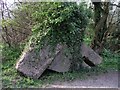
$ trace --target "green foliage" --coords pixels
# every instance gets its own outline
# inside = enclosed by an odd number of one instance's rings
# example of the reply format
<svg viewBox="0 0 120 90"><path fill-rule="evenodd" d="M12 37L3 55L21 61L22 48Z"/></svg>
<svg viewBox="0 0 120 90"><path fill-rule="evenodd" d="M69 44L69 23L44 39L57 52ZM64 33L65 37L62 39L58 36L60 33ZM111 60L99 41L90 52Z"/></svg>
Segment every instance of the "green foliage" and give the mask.
<svg viewBox="0 0 120 90"><path fill-rule="evenodd" d="M34 22L32 19L32 13L35 11L33 11L31 6L30 8L30 4L21 4L19 7L18 3L19 4L18 2L16 6L14 7L16 8L12 8L8 9L9 7L8 5L8 8L3 12L3 16L5 18L0 21L2 21L1 25L2 29L1 32L2 30L2 36L4 43L6 43L10 46L15 47L13 46L18 46L21 42L25 42L26 40L31 34L32 33L31 30L32 27ZM6 14L7 12L7 16ZM9 15L11 16L8 16Z"/></svg>
<svg viewBox="0 0 120 90"><path fill-rule="evenodd" d="M109 32L109 37L108 35L107 40L105 44L105 48L115 52L118 53L120 53L120 45L119 44L120 40L119 42L120 36L119 37L120 32L119 27L117 28L110 29L112 30ZM118 26L119 26L119 25L118 24Z"/></svg>
<svg viewBox="0 0 120 90"><path fill-rule="evenodd" d="M108 50L104 49L104 50L103 54L102 52L103 60L102 64L100 64L100 67L103 67L105 69L118 70L119 69L118 65L119 66L120 55L118 54L116 54Z"/></svg>
<svg viewBox="0 0 120 90"><path fill-rule="evenodd" d="M81 57L77 50L79 50L80 44L84 35L83 36L84 33L85 32L80 29L85 28L89 17L88 16L87 8L83 6L85 5L83 4L78 6L77 7L75 3L36 3L38 4L27 5L23 8L22 9L27 11L29 7L29 10L34 11L33 16L34 20L37 21L36 24L33 29L33 35L30 41L36 44L36 45L38 49L41 42L42 44L42 40L50 41L48 42L53 45L59 42L64 43L65 43L69 46L69 50L72 52L72 50L75 50L77 52L73 52L74 54L71 55L75 56L79 55ZM66 80L70 81L78 78L80 79L84 79L89 75L97 74L102 72L106 72L106 70L115 69L113 70L118 70L118 60L120 59L119 55L114 54L109 51L105 50L103 54L102 53L103 58L103 62L97 67L90 69L84 69L76 71L63 73L50 72L46 73L38 80L34 80L27 77L23 77L23 76L19 74L15 68L16 61L19 57L24 47L24 43L22 46L14 47L9 47L3 44L0 44L0 48L2 48L2 82L3 88L37 88L44 87L50 83L54 82L55 81L68 81ZM84 37L85 42L89 44L91 41L91 37L90 38L88 33L87 35L86 33L85 39ZM89 32L93 31L89 28L88 29L88 32L91 31ZM76 62L76 60L74 58L76 58L77 57L73 57L73 59ZM91 36L92 36L92 34L90 35Z"/></svg>
<svg viewBox="0 0 120 90"><path fill-rule="evenodd" d="M32 16L33 16L34 20L37 22L35 26L33 27L32 32L33 30L33 35L30 41L32 44L36 45L35 47L39 50L46 42L54 48L58 43L66 44L69 47L67 48L66 48L70 53L72 56L73 67L77 67L76 69L81 66L81 60L80 47L82 40L83 42L84 31L87 25L88 19L88 15L86 11L88 9L86 8L82 5L77 5L76 3L70 2L51 2L45 3L47 2L42 2L37 4L37 7L39 7ZM34 8L36 9L36 5ZM72 69L75 70L75 69L76 68Z"/></svg>
<svg viewBox="0 0 120 90"><path fill-rule="evenodd" d="M39 10L34 13L33 12L33 16L38 23L34 26L33 31L37 33L39 33L44 36L44 35L48 34L50 38L55 39L56 42L66 42L68 38L66 38L72 34L75 34L76 31L81 31L79 30L85 28L87 23L86 12L84 11L84 7L80 6L82 7L76 5L75 3L63 3L61 2L57 3L59 2L55 3L51 2L49 3L40 3Z"/></svg>
<svg viewBox="0 0 120 90"><path fill-rule="evenodd" d="M19 58L19 56L21 53L23 49L23 47L25 45L20 46L22 47L10 48L5 45L0 44L0 46L3 50L2 51L3 55L1 55L5 58L3 58L2 69L2 82L3 88L37 88L44 87L50 84L55 81L69 81L79 78L77 79L83 80L81 79L86 79L88 75L98 75L98 74L106 72L108 70L118 70L118 60L120 60L120 59L119 55L112 53L109 51L105 50L103 54L102 53L103 59L102 65L101 63L98 67L97 67L90 69L84 69L76 71L71 72L61 73L46 71L46 73L44 73L44 74L40 79L36 80L31 79L27 77L23 77L23 76L19 74L15 68L16 60L17 62L16 58ZM4 55L6 56L3 56Z"/></svg>
<svg viewBox="0 0 120 90"><path fill-rule="evenodd" d="M17 60L23 49L24 44L17 47L9 47L9 46L4 44L4 46L2 48L2 60L3 58L2 62L4 63L4 61L11 61L9 60L16 61Z"/></svg>
<svg viewBox="0 0 120 90"><path fill-rule="evenodd" d="M85 43L89 45L90 46L94 36L94 31L92 27L89 26L91 25L88 25L85 31L85 34L83 39Z"/></svg>

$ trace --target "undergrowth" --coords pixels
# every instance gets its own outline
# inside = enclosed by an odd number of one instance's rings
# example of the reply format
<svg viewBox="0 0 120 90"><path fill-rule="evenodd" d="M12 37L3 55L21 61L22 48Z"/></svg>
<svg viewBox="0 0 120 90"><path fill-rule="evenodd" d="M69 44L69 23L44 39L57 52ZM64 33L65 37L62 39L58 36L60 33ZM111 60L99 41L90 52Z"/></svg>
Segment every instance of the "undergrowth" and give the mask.
<svg viewBox="0 0 120 90"><path fill-rule="evenodd" d="M25 77L16 71L18 70L15 69L15 65L17 61L17 60L23 49L22 47L11 48L7 47L2 47L3 58L2 63L2 84L3 88L31 88L44 87L55 81L71 81L77 79L86 79L88 75L94 75L92 74L97 75L101 73L107 72L109 70L118 70L118 61L120 58L120 56L117 54L112 53L109 51L105 50L103 54L102 53L103 60L102 64L99 65L99 66L89 69L83 69L79 71L69 72L64 73L60 73L48 71L46 71L38 80L34 80L27 77Z"/></svg>

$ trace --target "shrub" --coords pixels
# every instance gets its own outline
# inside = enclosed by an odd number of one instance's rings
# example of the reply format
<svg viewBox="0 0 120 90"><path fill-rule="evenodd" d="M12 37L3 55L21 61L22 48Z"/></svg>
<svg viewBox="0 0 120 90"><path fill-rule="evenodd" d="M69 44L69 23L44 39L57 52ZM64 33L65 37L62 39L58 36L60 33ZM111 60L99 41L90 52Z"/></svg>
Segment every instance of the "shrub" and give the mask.
<svg viewBox="0 0 120 90"><path fill-rule="evenodd" d="M43 45L44 47L45 42L46 42L54 48L58 43L66 44L68 48L67 49L70 53L72 55L72 59L71 59L73 63L71 65L71 70L74 69L72 70L78 69L81 65L81 60L80 47L82 40L83 42L84 31L86 27L88 19L87 15L88 15L83 5L78 5L74 2L54 2L40 2L34 7L36 11L32 14L33 17L36 22L36 25L33 27L32 32L33 30L33 35L31 39L30 40L30 45L33 44L35 44L35 47L39 50ZM38 7L37 9L35 8Z"/></svg>

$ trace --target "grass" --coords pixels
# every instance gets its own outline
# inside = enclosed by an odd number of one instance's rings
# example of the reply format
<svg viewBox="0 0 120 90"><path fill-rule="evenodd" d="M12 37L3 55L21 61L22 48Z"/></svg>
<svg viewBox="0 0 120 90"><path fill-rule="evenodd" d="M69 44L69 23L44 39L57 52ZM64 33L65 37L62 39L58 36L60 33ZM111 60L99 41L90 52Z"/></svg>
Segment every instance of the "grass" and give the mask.
<svg viewBox="0 0 120 90"><path fill-rule="evenodd" d="M71 81L78 78L80 79L84 79L88 77L87 76L95 74L95 75L98 74L103 73L108 71L106 70L118 70L118 61L120 58L118 54L110 53L109 51L105 50L103 54L102 53L103 59L103 63L98 66L94 68L90 69L83 69L79 71L75 72L58 73L56 72L46 71L42 77L40 79L36 80L31 79L27 77L25 77L19 74L15 68L15 65L17 60L23 49L23 48L18 47L16 48L1 47L3 48L2 53L3 53L2 72L2 82L3 88L35 88L44 87L49 84L55 81Z"/></svg>
<svg viewBox="0 0 120 90"><path fill-rule="evenodd" d="M119 63L120 57L119 53L115 53L117 54L111 52L107 50L104 50L103 54L102 52L103 60L102 64L100 64L100 67L102 67L107 70L109 69L110 70L120 70L118 66L120 65L118 65Z"/></svg>

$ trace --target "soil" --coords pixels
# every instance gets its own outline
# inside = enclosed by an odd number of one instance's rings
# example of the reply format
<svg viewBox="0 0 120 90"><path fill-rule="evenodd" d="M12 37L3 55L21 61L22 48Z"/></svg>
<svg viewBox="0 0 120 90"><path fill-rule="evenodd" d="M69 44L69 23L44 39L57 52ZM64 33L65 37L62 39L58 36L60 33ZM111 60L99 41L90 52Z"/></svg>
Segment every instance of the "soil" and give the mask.
<svg viewBox="0 0 120 90"><path fill-rule="evenodd" d="M99 75L95 76L97 75L91 75L87 77L87 79L82 80L78 79L71 81L59 82L61 81L56 81L52 84L49 85L45 88L118 88L118 80L119 82L118 75L118 71L110 71L106 73L103 73Z"/></svg>

